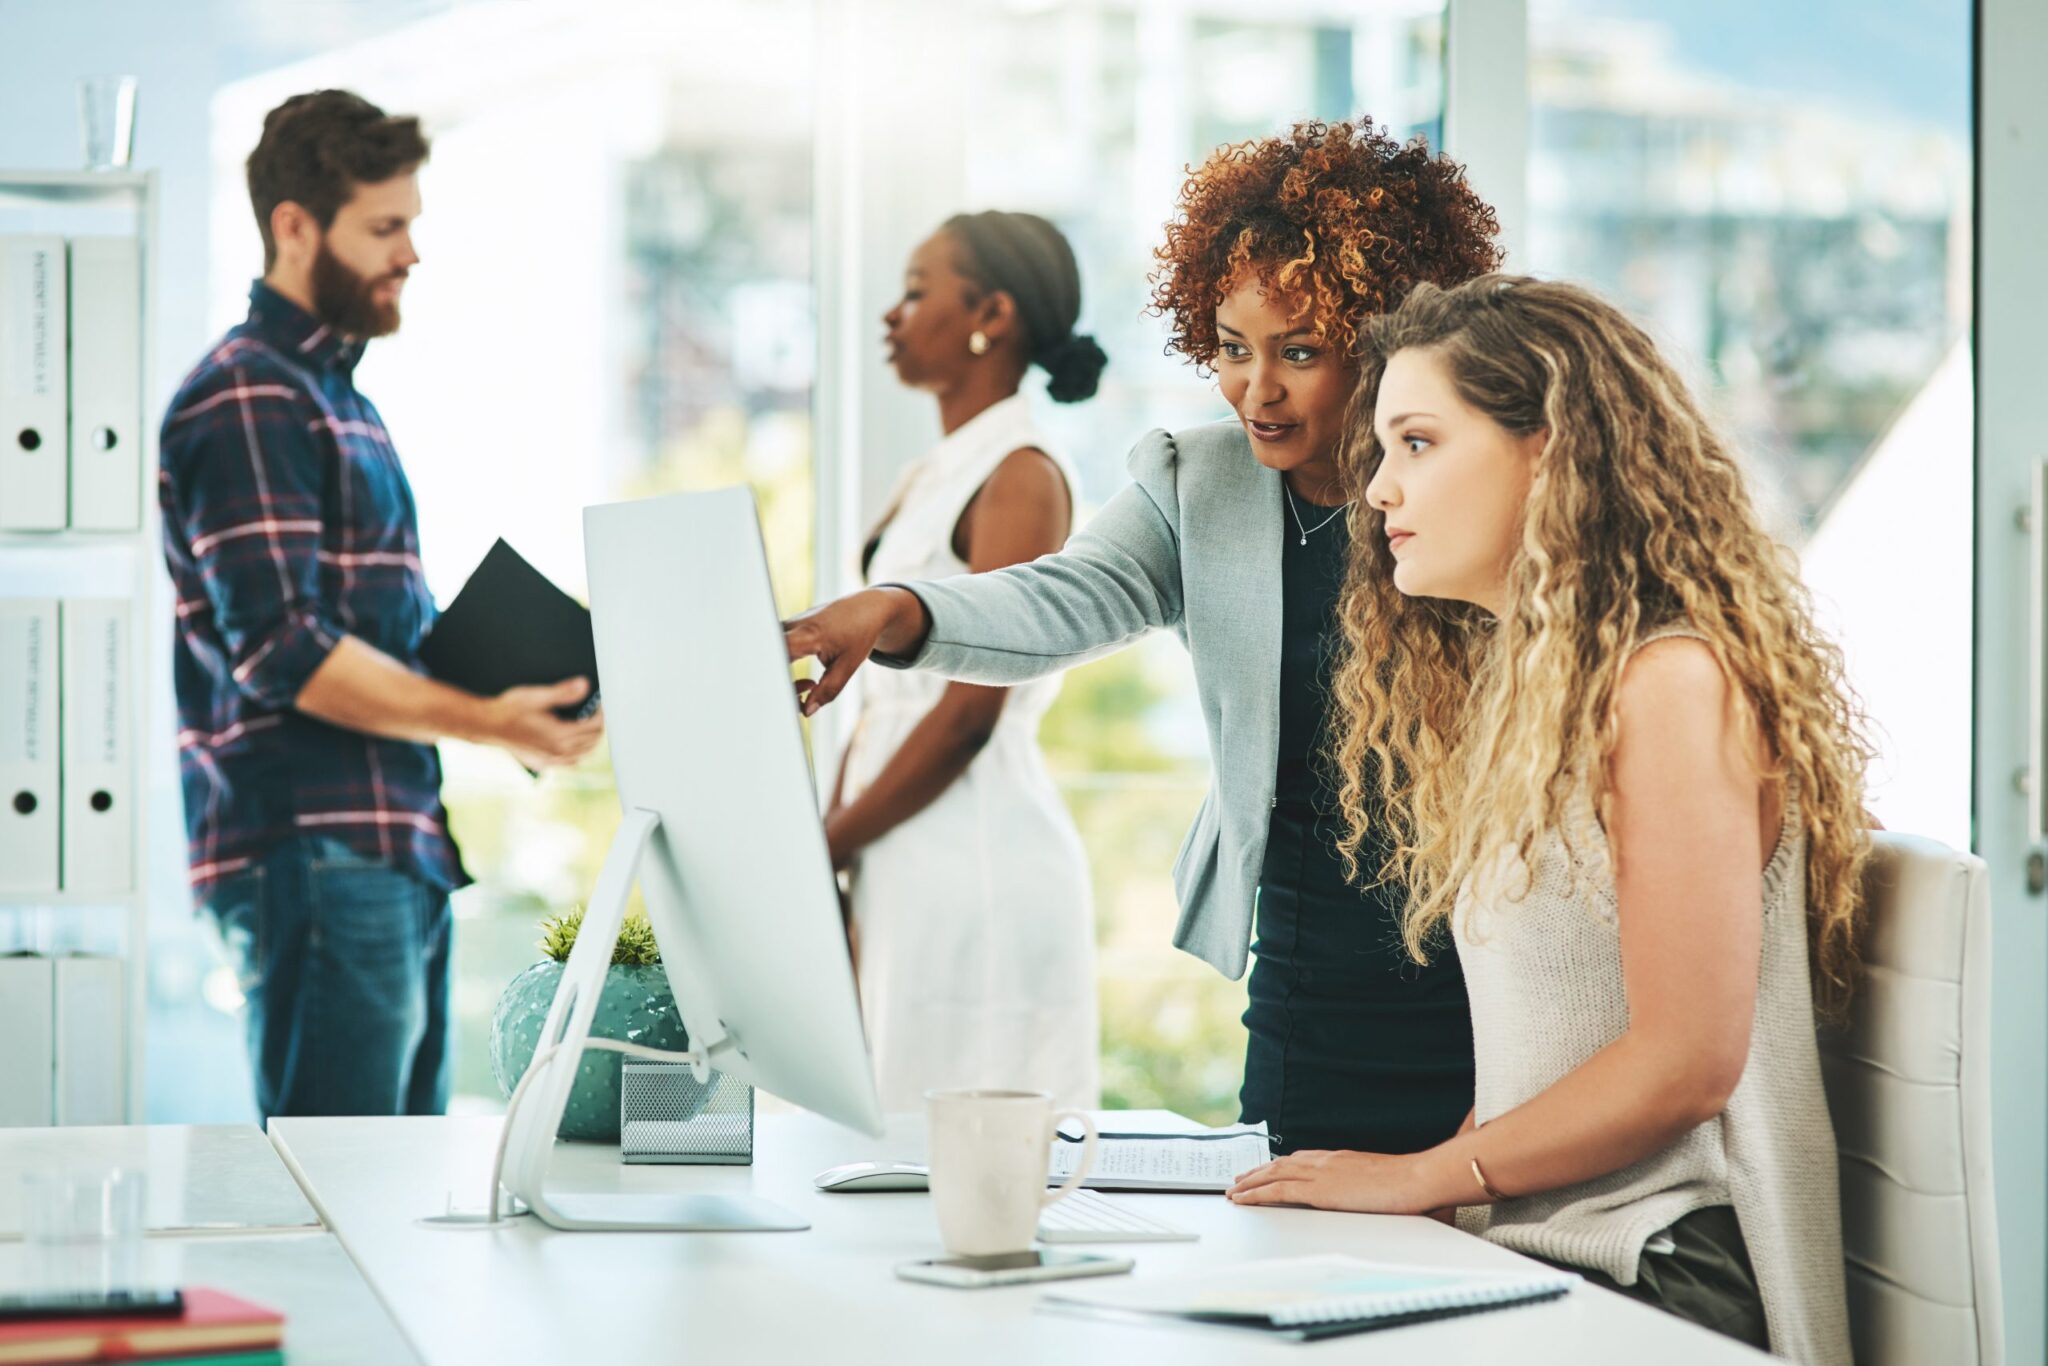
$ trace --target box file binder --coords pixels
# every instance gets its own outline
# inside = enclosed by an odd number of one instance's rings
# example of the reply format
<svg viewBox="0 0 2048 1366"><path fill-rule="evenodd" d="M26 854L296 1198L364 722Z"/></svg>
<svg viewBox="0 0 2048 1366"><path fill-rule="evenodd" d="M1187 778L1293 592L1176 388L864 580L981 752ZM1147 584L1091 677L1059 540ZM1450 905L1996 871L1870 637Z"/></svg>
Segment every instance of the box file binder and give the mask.
<svg viewBox="0 0 2048 1366"><path fill-rule="evenodd" d="M61 612L63 695L61 810L62 885L66 890L108 892L129 891L133 878L132 833L135 827L133 778L135 737L131 734L131 634L129 606L125 600L64 600Z"/></svg>
<svg viewBox="0 0 2048 1366"><path fill-rule="evenodd" d="M7 1042L0 1049L0 1127L48 1126L53 1120L53 978L50 959L34 955L0 955L0 1039Z"/></svg>
<svg viewBox="0 0 2048 1366"><path fill-rule="evenodd" d="M126 1121L126 1015L123 962L117 957L80 955L54 958L53 1026L54 1046L54 1121L60 1125L117 1125Z"/></svg>
<svg viewBox="0 0 2048 1366"><path fill-rule="evenodd" d="M67 525L68 429L66 247L60 236L0 235L0 530L61 530Z"/></svg>
<svg viewBox="0 0 2048 1366"><path fill-rule="evenodd" d="M122 531L139 529L141 488L140 368L141 364L139 243L132 237L79 237L70 243L70 425L69 518L71 527L87 530Z"/></svg>
<svg viewBox="0 0 2048 1366"><path fill-rule="evenodd" d="M0 599L0 892L54 892L59 885L60 760L59 613L54 599Z"/></svg>

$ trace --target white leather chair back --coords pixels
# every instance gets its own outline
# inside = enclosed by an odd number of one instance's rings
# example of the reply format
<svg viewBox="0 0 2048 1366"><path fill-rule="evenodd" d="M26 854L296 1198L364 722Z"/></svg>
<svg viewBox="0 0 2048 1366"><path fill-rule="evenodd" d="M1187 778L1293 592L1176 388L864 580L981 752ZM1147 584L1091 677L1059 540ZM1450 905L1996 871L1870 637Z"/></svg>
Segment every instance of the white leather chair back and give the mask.
<svg viewBox="0 0 2048 1366"><path fill-rule="evenodd" d="M1823 1071L1838 1146L1848 1300L1856 1360L1864 1366L2003 1366L2004 1346L1991 1151L1989 991L1991 984L1988 877L1983 861L1929 839L1878 831L1865 884L1870 909L1864 977L1845 1026L1820 1030Z"/></svg>

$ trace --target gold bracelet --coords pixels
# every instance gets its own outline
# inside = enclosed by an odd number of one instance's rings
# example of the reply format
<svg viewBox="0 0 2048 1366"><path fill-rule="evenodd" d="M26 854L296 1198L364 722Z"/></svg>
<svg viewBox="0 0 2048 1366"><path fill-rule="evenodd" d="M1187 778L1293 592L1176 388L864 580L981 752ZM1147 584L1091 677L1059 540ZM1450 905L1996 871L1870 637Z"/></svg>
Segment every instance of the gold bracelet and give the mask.
<svg viewBox="0 0 2048 1366"><path fill-rule="evenodd" d="M1503 1202L1510 1199L1491 1185L1482 1170L1478 1160L1475 1156L1470 1163L1471 1172L1482 1192L1492 1201Z"/></svg>

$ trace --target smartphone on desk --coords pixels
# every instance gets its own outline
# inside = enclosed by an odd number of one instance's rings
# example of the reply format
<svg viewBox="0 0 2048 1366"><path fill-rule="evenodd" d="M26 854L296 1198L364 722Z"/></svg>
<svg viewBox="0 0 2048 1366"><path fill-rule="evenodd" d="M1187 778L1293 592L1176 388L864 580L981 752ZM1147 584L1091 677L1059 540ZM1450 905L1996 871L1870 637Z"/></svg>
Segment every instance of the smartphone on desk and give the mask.
<svg viewBox="0 0 2048 1366"><path fill-rule="evenodd" d="M1128 1257L1055 1250L1034 1249L1026 1252L979 1257L956 1257L900 1263L894 1270L900 1278L958 1288L978 1288L1025 1282L1127 1273L1135 1263Z"/></svg>

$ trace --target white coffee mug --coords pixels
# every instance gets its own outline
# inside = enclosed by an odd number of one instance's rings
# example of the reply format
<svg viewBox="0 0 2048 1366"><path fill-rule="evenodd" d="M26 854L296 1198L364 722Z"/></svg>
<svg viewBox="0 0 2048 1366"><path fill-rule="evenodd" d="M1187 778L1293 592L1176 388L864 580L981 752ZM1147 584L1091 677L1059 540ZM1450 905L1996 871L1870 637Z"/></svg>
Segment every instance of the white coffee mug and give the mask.
<svg viewBox="0 0 2048 1366"><path fill-rule="evenodd" d="M1040 1211L1080 1188L1095 1156L1097 1134L1087 1115L1078 1111L1054 1111L1049 1093L994 1090L927 1091L929 1184L944 1247L955 1256L991 1256L1028 1251L1035 1240ZM1072 1177L1048 1194L1049 1155L1059 1121L1075 1117L1084 1128L1084 1151Z"/></svg>

